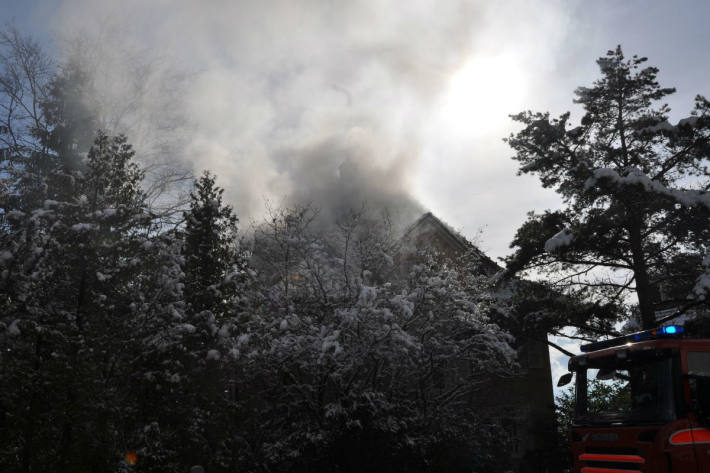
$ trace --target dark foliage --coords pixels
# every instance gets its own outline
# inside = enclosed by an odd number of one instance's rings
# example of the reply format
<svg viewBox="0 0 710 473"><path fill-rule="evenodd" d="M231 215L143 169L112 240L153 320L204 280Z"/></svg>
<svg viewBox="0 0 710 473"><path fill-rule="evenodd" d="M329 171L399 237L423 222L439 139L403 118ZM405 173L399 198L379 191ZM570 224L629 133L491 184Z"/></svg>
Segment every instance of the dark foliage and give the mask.
<svg viewBox="0 0 710 473"><path fill-rule="evenodd" d="M656 80L657 68L643 66L647 59L635 56L627 61L619 47L597 61L602 75L592 86L577 88L575 102L585 107L580 126L571 127L569 112L553 120L548 113L523 112L512 117L525 127L506 140L516 153L514 159L520 162L520 173L537 174L543 186L555 189L566 204L562 210L529 215L510 246L517 249L508 262L510 271L541 270L555 287L582 301L595 301L603 311L589 314L590 326L598 328L614 320L614 312L605 309L616 307L616 317L637 317L640 326L648 328L656 325L655 312L675 302L679 314L704 302L692 289L702 272L701 256L707 253L707 242L710 235L710 175L707 169L710 146L710 102L698 95L692 115L675 125L668 123L668 106L658 102L675 90L661 87ZM638 303L628 307L628 293L634 293ZM676 300L660 294L673 293ZM696 298L688 304L688 294Z"/></svg>

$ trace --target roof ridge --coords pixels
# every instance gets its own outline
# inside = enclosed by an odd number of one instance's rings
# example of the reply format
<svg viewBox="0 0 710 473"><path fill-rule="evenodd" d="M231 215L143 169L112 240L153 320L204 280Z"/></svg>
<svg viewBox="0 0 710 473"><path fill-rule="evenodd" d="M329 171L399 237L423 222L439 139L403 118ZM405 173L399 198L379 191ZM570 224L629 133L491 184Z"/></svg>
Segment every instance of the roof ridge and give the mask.
<svg viewBox="0 0 710 473"><path fill-rule="evenodd" d="M453 229L454 228L435 215L431 211L427 211L413 223L409 226L400 239L405 240L414 230L427 220L431 220L436 225L442 229L455 241L464 249L468 248L474 251L484 260L496 268L501 269L497 263L487 255L476 245L459 232Z"/></svg>

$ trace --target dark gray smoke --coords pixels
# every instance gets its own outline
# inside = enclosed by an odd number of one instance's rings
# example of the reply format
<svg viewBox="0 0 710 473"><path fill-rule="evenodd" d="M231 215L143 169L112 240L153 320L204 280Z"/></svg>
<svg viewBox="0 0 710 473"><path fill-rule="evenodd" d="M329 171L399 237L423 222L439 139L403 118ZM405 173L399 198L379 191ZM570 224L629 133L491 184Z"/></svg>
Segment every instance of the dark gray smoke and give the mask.
<svg viewBox="0 0 710 473"><path fill-rule="evenodd" d="M307 149L280 151L275 162L282 166L293 182L293 188L286 201L292 206L311 204L319 210L319 217L327 222L333 222L352 211L386 212L398 227L412 222L424 212L423 208L408 191L412 171L410 167L417 157L402 153L383 166L376 158L378 149L371 147L377 143L368 143L367 137L357 136L364 132L353 131L353 136L346 138L340 137L328 139Z"/></svg>

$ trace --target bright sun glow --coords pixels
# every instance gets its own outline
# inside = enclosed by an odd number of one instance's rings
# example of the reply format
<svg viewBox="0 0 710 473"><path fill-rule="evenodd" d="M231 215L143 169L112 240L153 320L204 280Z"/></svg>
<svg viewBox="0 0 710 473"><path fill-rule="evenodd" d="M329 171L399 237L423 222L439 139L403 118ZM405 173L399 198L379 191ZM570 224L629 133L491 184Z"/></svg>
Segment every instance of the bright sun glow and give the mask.
<svg viewBox="0 0 710 473"><path fill-rule="evenodd" d="M507 115L519 112L522 105L524 92L524 80L521 70L514 59L509 56L475 57L465 63L451 78L448 89L443 97L441 109L441 116L447 129L455 138L475 137L501 128L510 121Z"/></svg>

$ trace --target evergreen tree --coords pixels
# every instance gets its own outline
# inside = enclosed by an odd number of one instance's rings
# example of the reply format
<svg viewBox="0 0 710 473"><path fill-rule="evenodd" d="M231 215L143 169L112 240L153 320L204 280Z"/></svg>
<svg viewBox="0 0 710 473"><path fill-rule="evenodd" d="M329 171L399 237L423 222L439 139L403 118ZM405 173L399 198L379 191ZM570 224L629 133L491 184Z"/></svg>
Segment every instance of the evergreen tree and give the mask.
<svg viewBox="0 0 710 473"><path fill-rule="evenodd" d="M238 220L231 207L224 204L222 198L224 190L215 185L215 176L205 172L196 182L193 190L190 195L189 210L184 213L185 222L184 237L184 258L185 290L187 301L195 313L210 309L218 317L221 310L220 306L225 296L221 292L222 286L228 274L232 272L238 262L237 229Z"/></svg>
<svg viewBox="0 0 710 473"><path fill-rule="evenodd" d="M0 28L0 189L0 209L24 207L30 209L36 208L43 200L44 180L56 166L56 161L43 137L47 135L49 127L42 106L49 95L50 84L55 72L55 65L38 44L29 37L24 36L9 24Z"/></svg>
<svg viewBox="0 0 710 473"><path fill-rule="evenodd" d="M679 314L697 302L687 304L686 297L701 271L701 255L707 253L710 234L710 173L707 167L710 150L710 102L701 96L697 97L692 115L672 126L668 121L669 106L658 103L675 89L660 87L656 79L658 68L645 66L646 58L635 56L627 61L619 47L597 60L602 76L591 86L576 89L576 101L585 109L580 125L571 128L569 112L551 120L549 113L524 112L512 117L525 127L506 140L516 153L514 159L520 162L520 173L536 174L544 187L553 188L562 197L564 209L531 215L518 231L511 245L517 251L508 261L510 272L533 268L544 272L557 285L587 301L593 300L605 313L610 306L624 307L629 293L636 293L637 305L631 309L645 329L656 325L655 313L668 281L681 281L685 291L675 302ZM681 259L691 264L676 265Z"/></svg>
<svg viewBox="0 0 710 473"><path fill-rule="evenodd" d="M49 84L46 96L41 105L44 119L46 123L45 132L37 135L45 144L46 148L62 159L65 168L72 169L79 169L83 168L82 158L93 144L95 131L101 127L97 115L96 105L90 103L90 78L85 66L70 63L64 65L61 69L53 78Z"/></svg>
<svg viewBox="0 0 710 473"><path fill-rule="evenodd" d="M25 471L39 470L70 471L114 468L124 430L123 416L132 410L126 402L124 384L130 376L130 358L138 321L132 317L134 302L139 298L135 291L142 269L142 259L149 250L150 220L145 211L140 183L143 174L133 161L133 152L124 137L109 137L100 133L88 154L84 172L63 172L57 170L47 176L47 197L38 208L7 209L9 224L2 238L3 269L1 277L3 338L8 348L2 375L2 402L12 418L5 443Z"/></svg>
<svg viewBox="0 0 710 473"><path fill-rule="evenodd" d="M222 468L229 463L225 450L232 427L234 407L229 393L231 388L228 380L234 377L230 354L234 338L239 330L243 307L248 297L243 290L247 274L237 241L237 218L231 207L223 203L223 189L216 186L215 177L206 171L196 181L190 195L189 208L184 213L185 226L181 231L181 264L184 284L185 316L180 325L181 331L180 344L170 357L169 365L179 381L174 385L181 390L174 393L175 406L169 414L180 419L177 443L184 446L186 451L181 457L185 463L201 463L212 469Z"/></svg>
<svg viewBox="0 0 710 473"><path fill-rule="evenodd" d="M66 172L83 168L86 154L93 143L96 131L99 127L95 105L89 103L90 76L86 67L75 62L58 67L32 38L24 36L11 26L0 29L0 109L3 113L0 119L0 169L4 186L7 191L0 202L0 208L36 208L46 199L47 179L57 171Z"/></svg>

